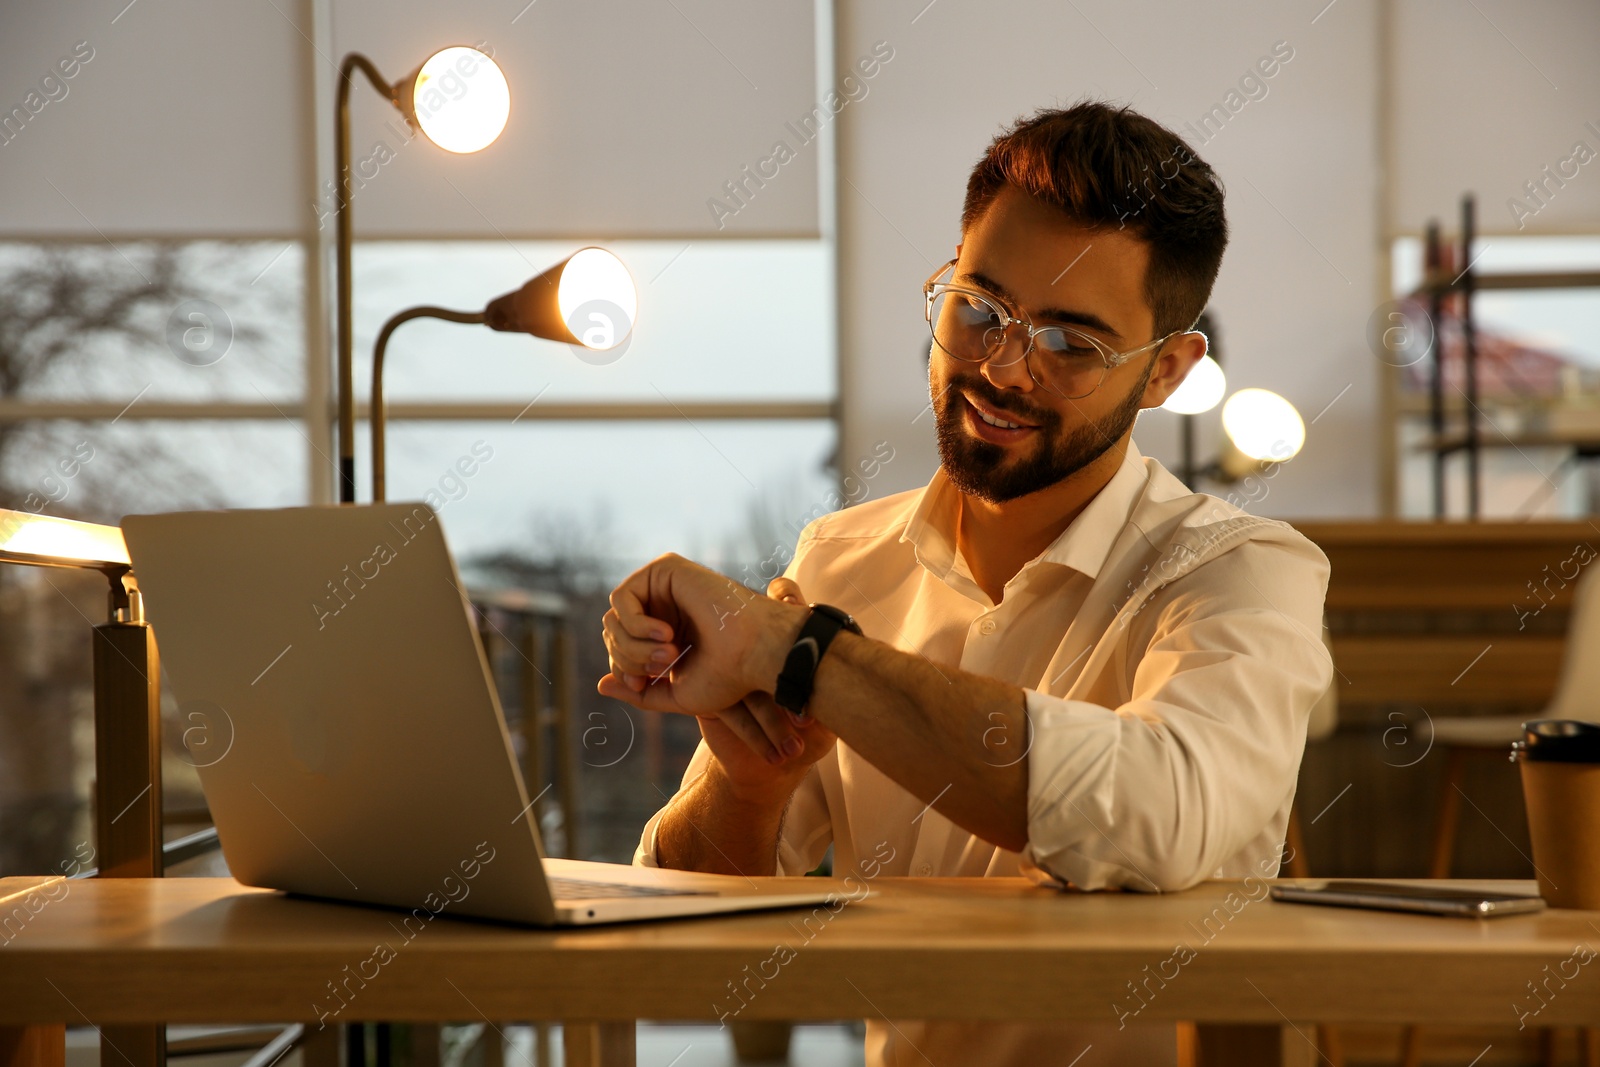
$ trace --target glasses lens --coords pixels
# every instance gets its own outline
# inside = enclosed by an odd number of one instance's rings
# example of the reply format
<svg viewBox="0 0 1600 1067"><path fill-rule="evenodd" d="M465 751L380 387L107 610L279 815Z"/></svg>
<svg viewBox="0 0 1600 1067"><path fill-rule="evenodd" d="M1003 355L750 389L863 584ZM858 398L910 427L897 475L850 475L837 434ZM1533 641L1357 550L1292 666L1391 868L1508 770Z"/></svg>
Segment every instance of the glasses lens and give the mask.
<svg viewBox="0 0 1600 1067"><path fill-rule="evenodd" d="M981 362L993 358L998 365L1006 365L1021 358L1022 346L1013 346L1013 351L1007 352L1007 321L1001 309L975 294L936 288L933 293L928 318L934 340L942 350L954 358L969 362Z"/></svg>
<svg viewBox="0 0 1600 1067"><path fill-rule="evenodd" d="M1033 366L1036 380L1048 390L1066 398L1075 399L1087 396L1098 387L1106 372L1104 349L1090 336L1065 327L1048 327L1038 331L1034 338Z"/></svg>

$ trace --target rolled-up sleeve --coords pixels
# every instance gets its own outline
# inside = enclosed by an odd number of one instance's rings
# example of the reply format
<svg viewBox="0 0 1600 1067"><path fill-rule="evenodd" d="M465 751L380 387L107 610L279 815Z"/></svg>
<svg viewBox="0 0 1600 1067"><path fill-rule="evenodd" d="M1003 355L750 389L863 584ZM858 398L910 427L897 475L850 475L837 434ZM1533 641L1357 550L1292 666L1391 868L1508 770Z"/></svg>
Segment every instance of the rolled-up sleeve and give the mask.
<svg viewBox="0 0 1600 1067"><path fill-rule="evenodd" d="M833 838L833 826L822 780L823 764L836 765L837 748L812 766L792 796L785 813L779 838L776 874L783 876L801 876L816 868L821 862Z"/></svg>
<svg viewBox="0 0 1600 1067"><path fill-rule="evenodd" d="M1309 543L1263 541L1240 544L1157 591L1128 632L1127 662L1134 663L1130 699L1116 709L1028 689L1025 700L1033 737L1028 759L1028 832L1024 863L1085 889L1116 887L1160 891L1184 889L1208 877L1260 834L1293 793L1310 711L1331 683L1332 664L1320 632L1328 569L1325 557Z"/></svg>

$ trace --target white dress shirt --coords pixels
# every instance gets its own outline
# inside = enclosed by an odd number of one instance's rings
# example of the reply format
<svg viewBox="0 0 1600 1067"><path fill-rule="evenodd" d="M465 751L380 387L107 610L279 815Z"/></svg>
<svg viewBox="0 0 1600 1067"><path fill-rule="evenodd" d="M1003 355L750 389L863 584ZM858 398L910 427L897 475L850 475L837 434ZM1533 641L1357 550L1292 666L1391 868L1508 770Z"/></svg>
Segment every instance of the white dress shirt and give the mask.
<svg viewBox="0 0 1600 1067"><path fill-rule="evenodd" d="M1029 843L1021 853L1005 851L959 828L841 742L811 769L785 812L776 873L796 876L817 867L831 842L835 876L1016 876L1083 889L1178 890L1210 878L1276 875L1311 709L1330 684L1332 666L1320 633L1329 566L1321 550L1286 524L1250 515L1222 500L1193 492L1131 444L1120 469L1053 543L1009 580L997 605L979 587L955 545L960 496L941 468L925 488L870 501L820 518L805 527L788 571L808 601L829 603L852 613L868 636L929 660L1023 686L1031 737L1007 737L999 725L985 743L996 764L1027 758ZM1078 1066L1175 1063L1175 1027L1141 1023L1107 1004L1105 1024L1014 1024L868 1019L868 1064L1067 1064L1092 1045ZM635 863L654 866L657 813L645 827ZM687 768L680 793L704 771L711 754L702 741Z"/></svg>

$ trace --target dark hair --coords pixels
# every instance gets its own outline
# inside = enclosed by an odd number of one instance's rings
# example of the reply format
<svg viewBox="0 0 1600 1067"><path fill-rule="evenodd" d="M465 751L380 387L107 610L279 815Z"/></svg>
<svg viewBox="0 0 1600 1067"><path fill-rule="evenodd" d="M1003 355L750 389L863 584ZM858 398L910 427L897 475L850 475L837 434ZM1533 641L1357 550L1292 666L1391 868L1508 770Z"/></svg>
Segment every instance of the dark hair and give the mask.
<svg viewBox="0 0 1600 1067"><path fill-rule="evenodd" d="M1154 317L1155 337L1193 326L1209 299L1227 242L1223 183L1178 135L1128 107L1117 107L1098 101L1084 101L1066 109L1041 109L997 135L969 177L961 221L963 235L981 216L1007 183L1061 210L1081 224L1094 229L1127 228L1151 249L1143 288Z"/></svg>

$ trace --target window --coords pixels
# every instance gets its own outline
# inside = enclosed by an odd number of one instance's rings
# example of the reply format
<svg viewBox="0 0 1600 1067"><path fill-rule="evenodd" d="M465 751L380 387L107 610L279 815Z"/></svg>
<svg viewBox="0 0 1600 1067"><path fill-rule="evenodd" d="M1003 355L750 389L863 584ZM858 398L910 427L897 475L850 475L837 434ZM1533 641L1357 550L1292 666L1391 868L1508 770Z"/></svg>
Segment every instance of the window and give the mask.
<svg viewBox="0 0 1600 1067"><path fill-rule="evenodd" d="M1477 336L1482 440L1483 516L1500 518L1569 517L1593 511L1592 465L1575 450L1586 441L1600 441L1600 288L1554 288L1479 291L1473 297L1473 319ZM1423 357L1399 369L1399 447L1401 515L1426 518L1434 514L1430 411L1431 360ZM1477 241L1473 271L1483 274L1600 270L1600 236L1490 236ZM1436 331L1442 342L1445 410L1458 419L1464 405L1459 317L1448 305ZM1403 237L1392 244L1392 279L1397 299L1411 292L1421 283L1423 246L1419 237ZM1446 460L1448 515L1465 515L1464 464L1460 451Z"/></svg>
<svg viewBox="0 0 1600 1067"><path fill-rule="evenodd" d="M831 249L824 241L796 240L604 241L629 264L640 292L639 325L618 360L584 360L563 344L440 321L411 321L395 333L388 352L388 497L398 500L437 493L444 527L464 571L480 580L548 581L571 598L579 668L575 687L581 723L599 715L631 739L627 761L580 761L589 855L628 859L641 822L661 801L644 778L670 789L697 736L693 721L648 724L592 691L605 657L598 624L609 583L663 551L680 551L755 585L789 554L804 522L837 504L836 363L832 332ZM311 502L314 465L334 466L308 387L305 248L283 240L0 243L0 506L115 524L125 513L212 507L281 507ZM50 867L93 833L85 800L92 767L88 625L102 616L104 594L96 577L0 568L0 649L9 691L0 702L0 751L36 751L34 716L47 711L62 755L0 785L0 872ZM589 242L370 241L354 249L356 396L368 397L372 340L389 315L420 302L474 311ZM201 801L170 687L165 687L167 808L195 808ZM358 496L370 495L369 438L364 420L358 430ZM491 455L464 479L454 462L476 448Z"/></svg>

